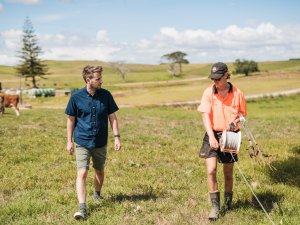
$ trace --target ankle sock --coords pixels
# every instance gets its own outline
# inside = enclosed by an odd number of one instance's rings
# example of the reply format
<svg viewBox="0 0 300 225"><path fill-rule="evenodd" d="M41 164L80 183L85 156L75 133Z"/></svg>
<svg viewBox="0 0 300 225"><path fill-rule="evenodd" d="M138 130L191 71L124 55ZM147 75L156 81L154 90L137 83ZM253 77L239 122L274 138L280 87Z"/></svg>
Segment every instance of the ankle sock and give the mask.
<svg viewBox="0 0 300 225"><path fill-rule="evenodd" d="M86 203L80 203L79 205L80 209L86 209Z"/></svg>
<svg viewBox="0 0 300 225"><path fill-rule="evenodd" d="M100 197L100 191L95 191L94 194L94 198L96 198Z"/></svg>

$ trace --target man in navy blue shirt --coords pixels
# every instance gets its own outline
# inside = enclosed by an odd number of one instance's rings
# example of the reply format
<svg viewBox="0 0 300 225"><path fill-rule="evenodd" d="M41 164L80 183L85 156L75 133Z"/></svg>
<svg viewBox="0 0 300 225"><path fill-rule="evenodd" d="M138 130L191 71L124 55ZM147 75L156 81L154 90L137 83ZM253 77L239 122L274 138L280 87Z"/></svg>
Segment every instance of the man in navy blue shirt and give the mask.
<svg viewBox="0 0 300 225"><path fill-rule="evenodd" d="M100 66L94 67L89 65L83 68L82 76L86 83L85 87L71 95L71 96L64 114L68 114L67 121L67 150L71 156L74 152L73 133L76 150L77 176L76 183L76 187L80 210L74 214L74 219L85 219L87 215L86 198L86 181L88 173L90 161L90 158L92 158L94 170L95 170L94 183L95 190L94 195L95 200L100 199L100 193L104 179L104 168L106 156L108 133L108 122L109 120L115 139L114 147L117 151L121 149L120 134L119 134L117 118L115 112L119 109L114 100L110 92L101 88L102 82L102 67Z"/></svg>

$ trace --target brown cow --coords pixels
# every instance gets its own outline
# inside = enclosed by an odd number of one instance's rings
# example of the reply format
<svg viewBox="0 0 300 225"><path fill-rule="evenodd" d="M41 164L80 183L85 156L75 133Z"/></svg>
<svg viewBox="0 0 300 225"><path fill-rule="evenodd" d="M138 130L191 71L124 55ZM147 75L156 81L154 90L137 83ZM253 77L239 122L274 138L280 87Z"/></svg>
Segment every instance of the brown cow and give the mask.
<svg viewBox="0 0 300 225"><path fill-rule="evenodd" d="M0 96L0 116L2 116L4 111L4 98Z"/></svg>
<svg viewBox="0 0 300 225"><path fill-rule="evenodd" d="M0 93L0 96L2 100L0 100L1 101L0 106L1 104L1 108L0 110L2 113L3 115L5 107L11 107L15 110L16 114L16 116L18 116L20 115L18 106L19 100L19 95L10 95L2 93Z"/></svg>

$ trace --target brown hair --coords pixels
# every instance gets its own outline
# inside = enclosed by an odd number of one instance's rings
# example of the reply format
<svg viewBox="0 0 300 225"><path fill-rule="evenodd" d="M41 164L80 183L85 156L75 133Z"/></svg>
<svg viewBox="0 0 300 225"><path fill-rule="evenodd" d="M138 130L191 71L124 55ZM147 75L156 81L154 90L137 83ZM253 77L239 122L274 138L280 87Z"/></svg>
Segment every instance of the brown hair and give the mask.
<svg viewBox="0 0 300 225"><path fill-rule="evenodd" d="M93 74L95 73L99 73L101 74L103 70L102 66L92 66L88 65L84 67L82 73L83 78L85 81L86 83L87 78L91 79L93 78Z"/></svg>
<svg viewBox="0 0 300 225"><path fill-rule="evenodd" d="M227 79L230 79L231 75L231 73L227 72L226 73L228 74Z"/></svg>

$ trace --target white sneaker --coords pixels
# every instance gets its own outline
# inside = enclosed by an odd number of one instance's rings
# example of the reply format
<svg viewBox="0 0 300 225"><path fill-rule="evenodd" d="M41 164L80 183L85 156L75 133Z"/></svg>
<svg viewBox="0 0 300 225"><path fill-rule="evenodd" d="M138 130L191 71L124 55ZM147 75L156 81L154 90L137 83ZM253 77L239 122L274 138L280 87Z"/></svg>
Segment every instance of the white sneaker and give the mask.
<svg viewBox="0 0 300 225"><path fill-rule="evenodd" d="M80 211L76 212L75 212L73 217L77 220L84 219L86 218L86 210L81 209Z"/></svg>

